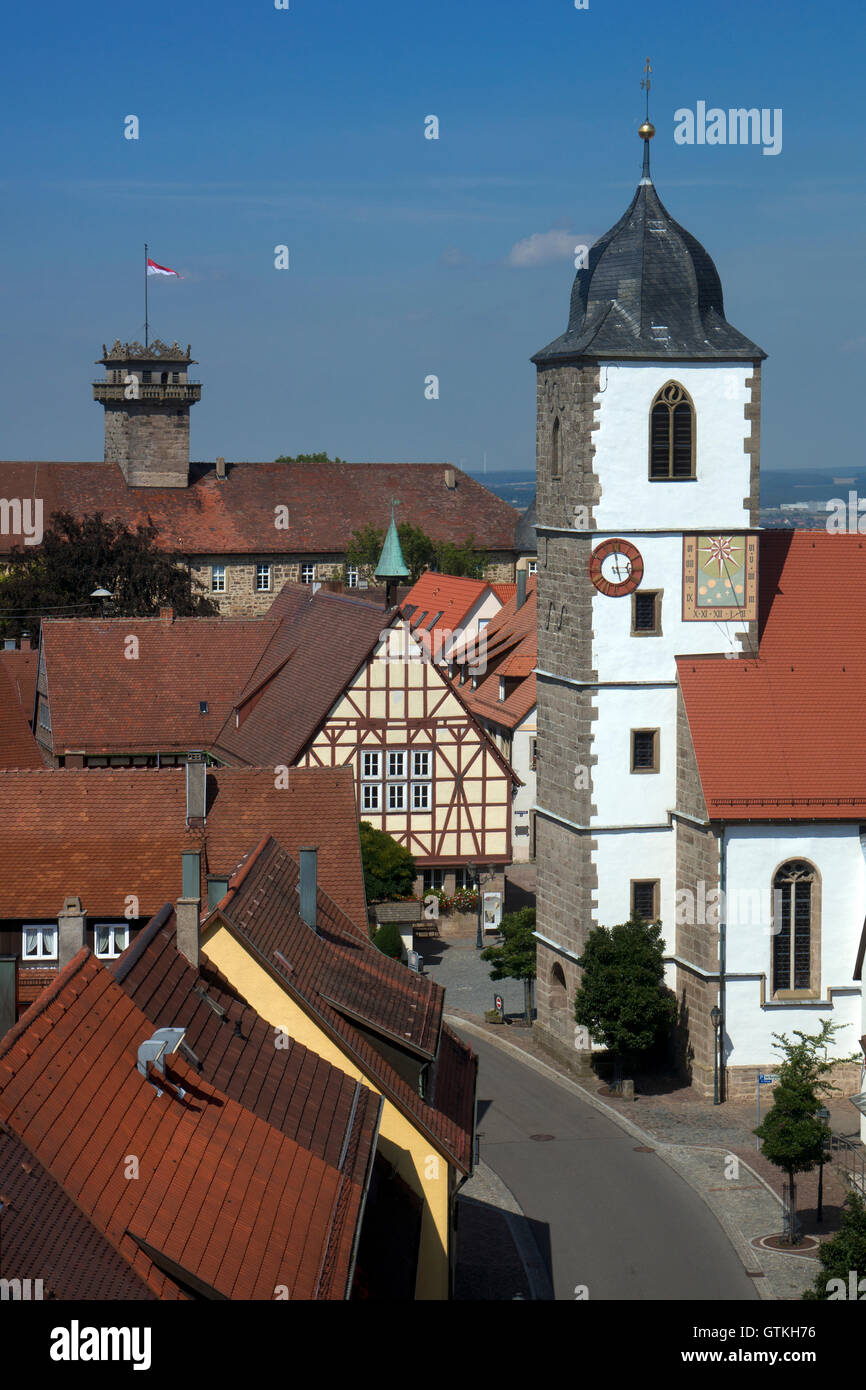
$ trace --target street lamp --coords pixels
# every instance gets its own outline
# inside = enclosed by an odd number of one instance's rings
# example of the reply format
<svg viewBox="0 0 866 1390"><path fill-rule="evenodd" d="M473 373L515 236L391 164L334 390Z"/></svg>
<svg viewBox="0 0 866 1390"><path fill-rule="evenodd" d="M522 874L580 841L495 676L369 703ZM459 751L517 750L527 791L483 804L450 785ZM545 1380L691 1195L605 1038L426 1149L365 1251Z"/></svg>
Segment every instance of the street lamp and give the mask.
<svg viewBox="0 0 866 1390"><path fill-rule="evenodd" d="M91 593L90 598L101 600L101 616L106 617L106 605L105 601L111 599L112 595L107 589L100 587Z"/></svg>
<svg viewBox="0 0 866 1390"><path fill-rule="evenodd" d="M482 926L481 870L481 866L477 865L473 862L469 862L466 867L471 879L474 879L478 896L477 919L476 942L476 949L481 949L483 945Z"/></svg>
<svg viewBox="0 0 866 1390"><path fill-rule="evenodd" d="M816 1219L817 1222L823 1222L823 1177L824 1155L824 1141L822 1137L822 1143L821 1156L819 1164L819 1174ZM830 1116L829 1110L825 1107L819 1107L816 1112L817 1118L826 1123Z"/></svg>
<svg viewBox="0 0 866 1390"><path fill-rule="evenodd" d="M719 1031L722 1018L721 1010L715 1004L710 1011L710 1016L713 1028L714 1038L714 1105L719 1105L719 1048L720 1038Z"/></svg>

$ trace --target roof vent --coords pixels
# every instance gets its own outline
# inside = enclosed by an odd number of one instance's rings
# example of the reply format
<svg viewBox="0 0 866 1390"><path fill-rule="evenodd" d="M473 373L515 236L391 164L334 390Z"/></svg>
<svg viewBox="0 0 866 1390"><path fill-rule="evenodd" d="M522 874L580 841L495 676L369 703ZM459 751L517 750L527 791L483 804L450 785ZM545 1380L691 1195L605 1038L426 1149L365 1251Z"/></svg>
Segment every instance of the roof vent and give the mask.
<svg viewBox="0 0 866 1390"><path fill-rule="evenodd" d="M186 788L186 815L187 825L194 819L206 820L206 778L207 774L206 757L204 751L191 751L188 755L185 768Z"/></svg>
<svg viewBox="0 0 866 1390"><path fill-rule="evenodd" d="M165 1057L177 1051L185 1036L185 1027L165 1027L157 1029L151 1037L139 1045L137 1056L137 1069L142 1076L147 1077L150 1064L164 1076L165 1072ZM182 1088L178 1088L178 1093L182 1098L185 1093ZM157 1086L157 1094L161 1095L163 1091Z"/></svg>
<svg viewBox="0 0 866 1390"><path fill-rule="evenodd" d="M218 480L222 481L226 480L227 475L226 470L226 466L224 457L218 457L216 460L216 476Z"/></svg>
<svg viewBox="0 0 866 1390"><path fill-rule="evenodd" d="M452 467L446 467L445 472L445 485L447 489L452 490L456 489L457 484L456 479L456 470Z"/></svg>
<svg viewBox="0 0 866 1390"><path fill-rule="evenodd" d="M200 715L204 715L208 714L209 710L208 701L204 700L199 700L199 709Z"/></svg>

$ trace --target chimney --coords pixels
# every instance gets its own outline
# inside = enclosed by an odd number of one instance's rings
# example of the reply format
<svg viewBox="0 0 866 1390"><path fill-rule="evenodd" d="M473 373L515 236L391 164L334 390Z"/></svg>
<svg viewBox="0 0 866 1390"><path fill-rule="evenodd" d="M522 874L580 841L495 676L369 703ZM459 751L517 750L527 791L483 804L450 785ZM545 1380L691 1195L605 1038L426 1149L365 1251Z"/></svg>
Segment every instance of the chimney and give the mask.
<svg viewBox="0 0 866 1390"><path fill-rule="evenodd" d="M207 767L204 751L194 751L189 753L185 767L186 783L186 822L188 827L194 820L206 824L206 777Z"/></svg>
<svg viewBox="0 0 866 1390"><path fill-rule="evenodd" d="M79 897L71 896L65 899L58 917L58 968L62 970L85 944L85 916Z"/></svg>
<svg viewBox="0 0 866 1390"><path fill-rule="evenodd" d="M310 928L317 933L317 847L304 847L299 850L300 872L299 892L300 896L300 915Z"/></svg>
<svg viewBox="0 0 866 1390"><path fill-rule="evenodd" d="M200 853L195 852L182 854L182 895L176 903L177 950L194 966L198 969L200 954Z"/></svg>
<svg viewBox="0 0 866 1390"><path fill-rule="evenodd" d="M452 490L456 489L456 470L451 466L445 468L445 485L447 489Z"/></svg>
<svg viewBox="0 0 866 1390"><path fill-rule="evenodd" d="M223 481L227 479L226 466L224 457L218 457L216 460L216 476L218 480Z"/></svg>
<svg viewBox="0 0 866 1390"><path fill-rule="evenodd" d="M169 606L160 607L159 615L161 620L166 623L169 624L173 623L174 614L173 613L173 608Z"/></svg>
<svg viewBox="0 0 866 1390"><path fill-rule="evenodd" d="M516 606L515 612L523 606L526 598L527 570L523 568L517 571L516 577L517 583Z"/></svg>

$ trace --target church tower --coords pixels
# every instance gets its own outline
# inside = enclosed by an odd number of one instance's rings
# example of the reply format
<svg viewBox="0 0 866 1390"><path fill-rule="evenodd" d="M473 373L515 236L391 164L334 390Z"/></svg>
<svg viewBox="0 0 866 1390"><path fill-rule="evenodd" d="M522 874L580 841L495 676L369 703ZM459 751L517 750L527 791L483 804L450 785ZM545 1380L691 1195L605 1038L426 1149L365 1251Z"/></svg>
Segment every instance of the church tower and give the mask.
<svg viewBox="0 0 866 1390"><path fill-rule="evenodd" d="M706 816L677 680L676 656L739 651L755 645L759 487L760 365L766 353L726 322L720 278L709 255L666 211L650 178L649 143L655 131L648 121L639 130L645 146L641 181L625 214L593 247L574 281L567 331L532 358L537 367L538 731L536 830L539 1036L546 1046L571 1063L587 1065L591 1040L573 1022L579 956L590 930L627 921L632 912L663 923L668 980L689 1020L690 1070L701 1086L712 1076L712 1040L704 1037L719 978L715 936L676 919L682 882L718 885L718 839Z"/></svg>
<svg viewBox="0 0 866 1390"><path fill-rule="evenodd" d="M119 340L97 360L106 367L105 379L93 383L94 399L105 408L105 462L117 463L129 487L187 487L190 455L189 440L191 406L201 398L201 385L188 379L188 367L194 364L189 346L185 353L176 342L169 346L156 339L145 348L137 342L121 344Z"/></svg>

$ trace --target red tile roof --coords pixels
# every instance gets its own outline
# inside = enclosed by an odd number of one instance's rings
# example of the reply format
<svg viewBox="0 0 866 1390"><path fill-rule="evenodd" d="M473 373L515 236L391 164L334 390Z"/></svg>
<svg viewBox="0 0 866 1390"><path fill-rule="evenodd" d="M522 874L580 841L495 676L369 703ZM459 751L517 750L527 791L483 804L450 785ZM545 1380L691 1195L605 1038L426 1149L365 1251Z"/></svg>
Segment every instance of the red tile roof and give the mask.
<svg viewBox="0 0 866 1390"><path fill-rule="evenodd" d="M407 617L411 629L419 634L430 633L435 657L436 653L436 635L439 634L439 645L446 639L441 634L461 632L471 612L485 595L493 592L501 604L504 600L495 591L509 587L505 585L490 585L485 581L430 572L424 572L412 587L401 605L401 612ZM438 621L432 623L438 613Z"/></svg>
<svg viewBox="0 0 866 1390"><path fill-rule="evenodd" d="M280 623L267 619L176 619L172 622L156 619L45 620L42 630L54 753L62 755L71 750L97 754L117 752L167 752L209 747L232 712L237 693L278 633ZM207 713L199 712L202 700L207 703Z"/></svg>
<svg viewBox="0 0 866 1390"><path fill-rule="evenodd" d="M219 918L334 1040L349 1052L368 1079L430 1137L435 1147L466 1173L471 1172L476 1062L474 1054L441 1021L444 992L433 982L382 956L370 942L353 939L346 923L320 895L318 935L301 919L298 909L298 866L275 840L270 837L259 845L231 884L228 896L202 925L204 934ZM358 1028L355 1021L387 1042L424 1056L436 1052L426 1101L422 1099ZM441 1084L442 1102L436 1099Z"/></svg>
<svg viewBox="0 0 866 1390"><path fill-rule="evenodd" d="M355 1229L361 1217L362 1194L343 1172L319 1158L211 1085L177 1051L165 1061L165 1073L140 1074L136 1066L139 1045L153 1035L153 1026L90 951L80 951L54 982L0 1042L0 1116L161 1299L185 1298L189 1287L212 1298L273 1299L277 1288L285 1285L292 1300L341 1299L348 1297ZM339 1206L348 1199L354 1217L334 1228ZM138 1159L140 1180L128 1180L125 1166L131 1153Z"/></svg>
<svg viewBox="0 0 866 1390"><path fill-rule="evenodd" d="M177 950L175 913L169 905L153 918L119 959L107 968L141 1011L158 1027L179 1026L186 1028L186 1043L201 1061L201 1076L232 1098L336 1168L345 1151L351 1161L343 1160L345 1172L364 1187L375 1144L381 1102L373 1093L293 1039L286 1037L284 1047L274 1047L274 1028L259 1016L204 954L197 969Z"/></svg>
<svg viewBox="0 0 866 1390"><path fill-rule="evenodd" d="M123 918L129 894L139 899L139 915L146 919L180 894L182 852L202 849L202 872L228 878L260 837L273 831L290 849L317 842L320 884L366 936L367 913L352 769L290 769L287 787L277 786L273 769L211 768L207 774L207 821L203 830L187 830L185 769L0 772L0 852L5 870L0 876L0 919L52 919L68 895L78 895L90 917Z"/></svg>
<svg viewBox="0 0 866 1390"><path fill-rule="evenodd" d="M107 1238L78 1207L37 1159L35 1155L0 1122L0 1237L2 1241L1 1277L42 1281L42 1297L67 1301L154 1300L157 1296L121 1256Z"/></svg>
<svg viewBox="0 0 866 1390"><path fill-rule="evenodd" d="M768 531L759 535L760 645L758 658L678 657L677 668L709 816L729 820L814 820L863 819L866 814L866 766L858 751L862 743L861 709L866 680L866 657L862 595L866 579L866 537L799 531Z"/></svg>
<svg viewBox="0 0 866 1390"><path fill-rule="evenodd" d="M190 555L292 554L344 555L354 532L370 525L386 529L392 497L400 500L399 519L422 529L436 541L462 541L472 533L480 550L513 551L520 513L459 469L455 469L457 487L445 487L445 464L373 463L343 464L229 463L227 480L218 481L212 464L192 464L189 488L129 488L115 463L0 462L0 494L7 497L40 497L46 522L56 510L66 510L79 517L100 512L131 527L153 521L159 532L158 543L169 551ZM288 507L288 529L275 528L275 508ZM9 552L16 538L0 536L0 553Z"/></svg>
<svg viewBox="0 0 866 1390"><path fill-rule="evenodd" d="M0 669L5 670L12 680L14 688L28 720L33 718L37 679L38 651L27 648L19 649L0 652Z"/></svg>
<svg viewBox="0 0 866 1390"><path fill-rule="evenodd" d="M491 621L477 639L455 652L455 662L465 669L469 660L475 665L486 662L486 674L479 673L477 688L473 691L468 682L461 685L457 676L454 681L455 687L477 718L511 729L520 724L535 706L537 698L535 670L537 663L537 586L535 577L528 580L525 602L517 609L516 594ZM516 683L500 701L500 678Z"/></svg>
<svg viewBox="0 0 866 1390"><path fill-rule="evenodd" d="M0 664L0 769L37 768L44 769L46 765L29 725L27 717L17 696L13 680Z"/></svg>

